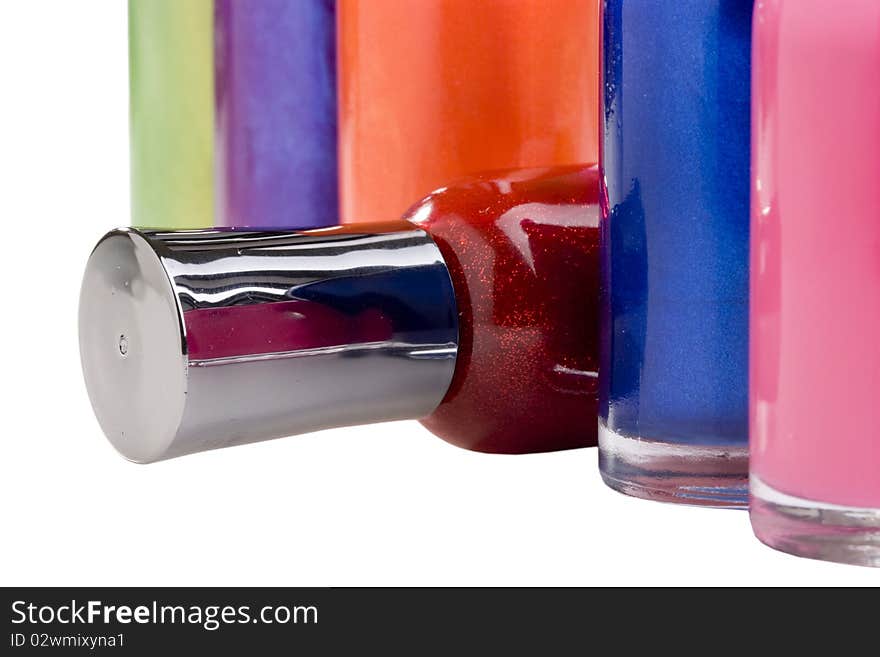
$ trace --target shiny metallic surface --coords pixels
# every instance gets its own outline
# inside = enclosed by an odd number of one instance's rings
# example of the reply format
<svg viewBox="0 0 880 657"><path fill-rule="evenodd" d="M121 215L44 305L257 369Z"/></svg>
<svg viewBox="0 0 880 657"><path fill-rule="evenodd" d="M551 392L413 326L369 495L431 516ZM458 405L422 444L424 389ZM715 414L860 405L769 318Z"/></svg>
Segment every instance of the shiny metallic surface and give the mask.
<svg viewBox="0 0 880 657"><path fill-rule="evenodd" d="M423 230L401 222L292 232L246 232L222 230L168 232L112 231L99 242L89 259L82 287L79 318L82 365L90 398L101 427L115 447L130 461L149 462L200 451L346 425L424 417L439 405L453 376L458 346L457 307L448 271L437 246Z"/></svg>

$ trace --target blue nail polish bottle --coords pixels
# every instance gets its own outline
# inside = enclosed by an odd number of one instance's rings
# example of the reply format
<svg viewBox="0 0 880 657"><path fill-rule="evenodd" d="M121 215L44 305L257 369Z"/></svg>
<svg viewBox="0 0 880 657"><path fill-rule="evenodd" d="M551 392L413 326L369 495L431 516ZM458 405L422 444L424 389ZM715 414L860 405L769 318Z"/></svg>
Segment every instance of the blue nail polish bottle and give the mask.
<svg viewBox="0 0 880 657"><path fill-rule="evenodd" d="M605 482L621 492L650 499L716 506L744 506L747 499L747 456L748 284L751 0L603 0L602 201L603 290L602 371L599 423L600 465Z"/></svg>

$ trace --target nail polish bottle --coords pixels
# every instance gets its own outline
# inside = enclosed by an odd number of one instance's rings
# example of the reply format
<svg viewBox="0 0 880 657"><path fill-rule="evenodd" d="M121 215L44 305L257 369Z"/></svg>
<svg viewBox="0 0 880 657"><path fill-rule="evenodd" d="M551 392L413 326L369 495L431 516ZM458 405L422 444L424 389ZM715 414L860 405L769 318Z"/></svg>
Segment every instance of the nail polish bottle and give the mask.
<svg viewBox="0 0 880 657"><path fill-rule="evenodd" d="M650 499L702 505L737 507L747 504L747 433L750 38L752 3L726 0L679 0L670 3L629 0L603 0L602 195L602 268L604 303L601 326L602 366L599 418L600 466L605 483L622 492Z"/></svg>
<svg viewBox="0 0 880 657"><path fill-rule="evenodd" d="M216 201L218 226L296 228L338 224L335 0L261 0L254 2L215 0L216 133Z"/></svg>
<svg viewBox="0 0 880 657"><path fill-rule="evenodd" d="M594 0L372 0L338 0L340 168L341 213L343 222L378 221L400 216L413 201L454 179L488 170L596 162L598 146L598 3Z"/></svg>
<svg viewBox="0 0 880 657"><path fill-rule="evenodd" d="M131 461L148 462L200 451L333 427L400 419L422 419L427 427L453 444L477 450L507 453L554 450L595 444L598 270L598 172L593 166L482 174L437 191L409 211L409 221L341 226L299 231L251 231L217 230L165 232L113 231L100 240L88 262L81 291L79 329L84 378L100 425L114 446Z"/></svg>
<svg viewBox="0 0 880 657"><path fill-rule="evenodd" d="M247 3L234 0L130 0L130 44L132 213L134 226L167 230L212 227L308 228L339 223L337 145L335 0L261 0Z"/></svg>
<svg viewBox="0 0 880 657"><path fill-rule="evenodd" d="M130 128L132 225L176 229L210 227L213 222L213 2L209 0L129 0Z"/></svg>
<svg viewBox="0 0 880 657"><path fill-rule="evenodd" d="M405 216L428 231L439 248L450 271L460 316L458 356L454 377L442 402L423 424L434 433L455 445L485 452L527 453L595 445L596 400L598 389L598 179L596 167L573 166L480 175L440 189L412 208Z"/></svg>
<svg viewBox="0 0 880 657"><path fill-rule="evenodd" d="M751 522L758 539L773 547L799 556L880 567L880 284L880 88L877 84L877 65L880 60L880 4L871 0L828 3L821 0L759 0L754 8L753 135L750 403L751 456Z"/></svg>

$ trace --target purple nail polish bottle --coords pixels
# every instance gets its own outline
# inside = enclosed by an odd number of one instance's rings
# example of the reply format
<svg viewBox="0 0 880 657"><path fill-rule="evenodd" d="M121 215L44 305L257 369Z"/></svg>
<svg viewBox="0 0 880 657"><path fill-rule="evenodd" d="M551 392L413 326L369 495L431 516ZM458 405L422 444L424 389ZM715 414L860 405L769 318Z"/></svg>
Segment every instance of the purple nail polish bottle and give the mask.
<svg viewBox="0 0 880 657"><path fill-rule="evenodd" d="M335 40L335 0L239 2L235 0L215 0L216 189L216 224L229 227L302 228L338 224Z"/></svg>

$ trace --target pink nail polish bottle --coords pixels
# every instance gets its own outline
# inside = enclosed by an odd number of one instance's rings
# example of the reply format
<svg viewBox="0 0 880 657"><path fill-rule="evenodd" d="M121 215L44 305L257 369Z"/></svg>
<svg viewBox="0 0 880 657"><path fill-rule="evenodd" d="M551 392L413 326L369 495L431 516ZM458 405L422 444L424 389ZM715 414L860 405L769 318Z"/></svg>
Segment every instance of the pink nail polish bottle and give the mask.
<svg viewBox="0 0 880 657"><path fill-rule="evenodd" d="M825 0L760 0L755 6L753 66L753 170L751 244L750 449L751 522L758 538L772 547L806 557L880 567L880 260L880 85L877 78L880 61L880 2L863 0L832 3Z"/></svg>

